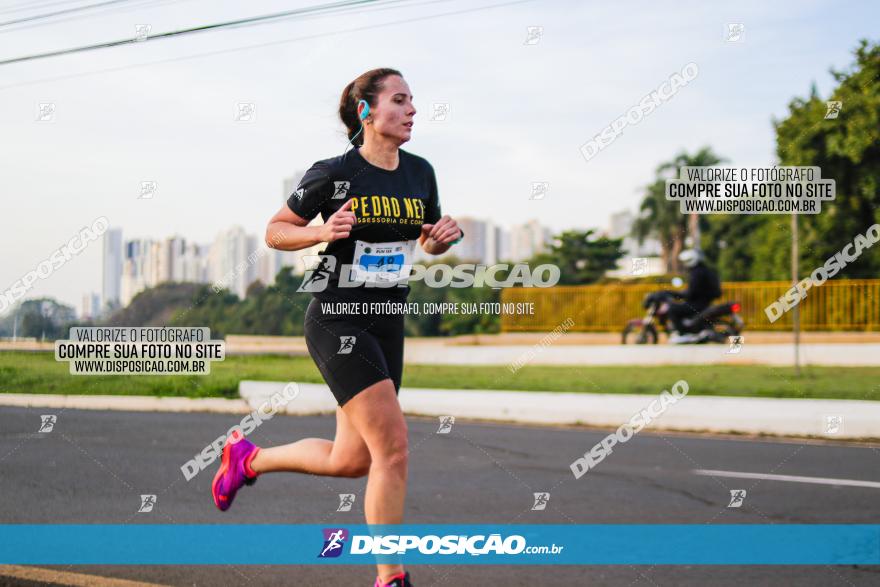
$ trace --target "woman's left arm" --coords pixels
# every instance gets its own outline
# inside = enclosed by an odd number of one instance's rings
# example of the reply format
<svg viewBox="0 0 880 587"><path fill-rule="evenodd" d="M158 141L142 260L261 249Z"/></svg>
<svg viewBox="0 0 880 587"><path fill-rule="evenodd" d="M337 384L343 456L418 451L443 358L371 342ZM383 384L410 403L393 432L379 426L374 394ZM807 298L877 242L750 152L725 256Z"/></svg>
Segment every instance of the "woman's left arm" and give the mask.
<svg viewBox="0 0 880 587"><path fill-rule="evenodd" d="M422 247L428 254L437 255L443 254L449 249L453 242L459 240L463 235L463 233L454 219L447 215L443 215L435 224L423 224L419 241Z"/></svg>

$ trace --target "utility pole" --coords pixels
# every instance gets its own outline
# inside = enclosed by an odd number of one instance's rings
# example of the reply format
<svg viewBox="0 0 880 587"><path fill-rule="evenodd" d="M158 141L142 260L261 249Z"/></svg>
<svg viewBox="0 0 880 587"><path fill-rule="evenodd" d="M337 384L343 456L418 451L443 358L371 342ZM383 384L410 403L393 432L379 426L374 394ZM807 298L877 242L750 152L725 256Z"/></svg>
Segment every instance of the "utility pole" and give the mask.
<svg viewBox="0 0 880 587"><path fill-rule="evenodd" d="M799 256L798 227L797 214L792 213L791 218L792 241L791 262L792 280L793 284L797 284L799 280L798 274ZM799 304L794 306L793 313L794 357L794 372L796 377L800 376L799 346L800 342L800 331Z"/></svg>
<svg viewBox="0 0 880 587"><path fill-rule="evenodd" d="M689 225L689 230L692 240L692 248L698 251L701 251L701 243L699 224L699 214L693 213L688 217Z"/></svg>

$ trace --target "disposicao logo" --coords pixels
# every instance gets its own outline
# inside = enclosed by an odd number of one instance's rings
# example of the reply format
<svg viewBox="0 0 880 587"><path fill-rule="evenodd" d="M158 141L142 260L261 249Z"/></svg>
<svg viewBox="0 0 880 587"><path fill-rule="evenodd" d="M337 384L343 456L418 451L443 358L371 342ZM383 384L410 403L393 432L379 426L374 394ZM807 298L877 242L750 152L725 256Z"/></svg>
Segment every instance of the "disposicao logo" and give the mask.
<svg viewBox="0 0 880 587"><path fill-rule="evenodd" d="M324 540L322 551L319 553L318 558L327 558L338 557L343 553L345 541L348 539L349 533L346 529L340 528L323 528Z"/></svg>

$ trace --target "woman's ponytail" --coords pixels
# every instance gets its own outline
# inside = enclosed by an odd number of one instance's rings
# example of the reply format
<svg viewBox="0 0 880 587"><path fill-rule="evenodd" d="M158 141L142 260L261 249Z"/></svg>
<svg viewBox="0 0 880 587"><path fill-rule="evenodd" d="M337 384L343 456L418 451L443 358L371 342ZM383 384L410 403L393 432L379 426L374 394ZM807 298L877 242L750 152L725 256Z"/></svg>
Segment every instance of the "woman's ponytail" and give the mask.
<svg viewBox="0 0 880 587"><path fill-rule="evenodd" d="M380 68L367 71L359 76L344 88L340 100L338 114L347 131L347 138L356 146L362 146L364 133L359 133L362 124L358 116L357 107L359 100L366 100L372 109L376 106L376 99L382 88L384 78L390 75L403 76L399 71L389 68Z"/></svg>

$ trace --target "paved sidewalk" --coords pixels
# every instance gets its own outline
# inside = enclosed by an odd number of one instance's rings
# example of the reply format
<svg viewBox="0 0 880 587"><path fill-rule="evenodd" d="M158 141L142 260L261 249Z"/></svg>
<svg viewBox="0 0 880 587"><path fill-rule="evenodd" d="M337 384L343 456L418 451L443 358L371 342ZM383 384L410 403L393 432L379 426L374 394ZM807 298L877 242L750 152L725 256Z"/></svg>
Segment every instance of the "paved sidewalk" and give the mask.
<svg viewBox="0 0 880 587"><path fill-rule="evenodd" d="M747 337L737 354L729 354L729 345L572 345L488 346L454 346L439 344L405 344L405 363L410 364L482 365L509 365L523 361L529 365L562 365L595 366L622 365L628 366L667 365L746 364L780 366L792 366L794 359L794 347L789 344L752 344ZM834 366L880 366L880 343L842 344L801 344L801 365Z"/></svg>
<svg viewBox="0 0 880 587"><path fill-rule="evenodd" d="M832 439L880 438L880 402L845 400L821 400L687 396L671 406L650 425L650 429L792 436L811 436ZM657 395L445 390L403 387L400 393L400 400L405 413L412 415L438 416L550 425L573 424L615 428L626 422L660 396L660 388ZM246 413L260 407L288 383L242 381L239 388L242 399L205 398L200 399L141 396L78 396L26 394L0 394L0 406L36 407L50 409L70 409L191 412ZM300 415L335 412L336 404L326 384L301 384L296 397L281 410L287 414Z"/></svg>

